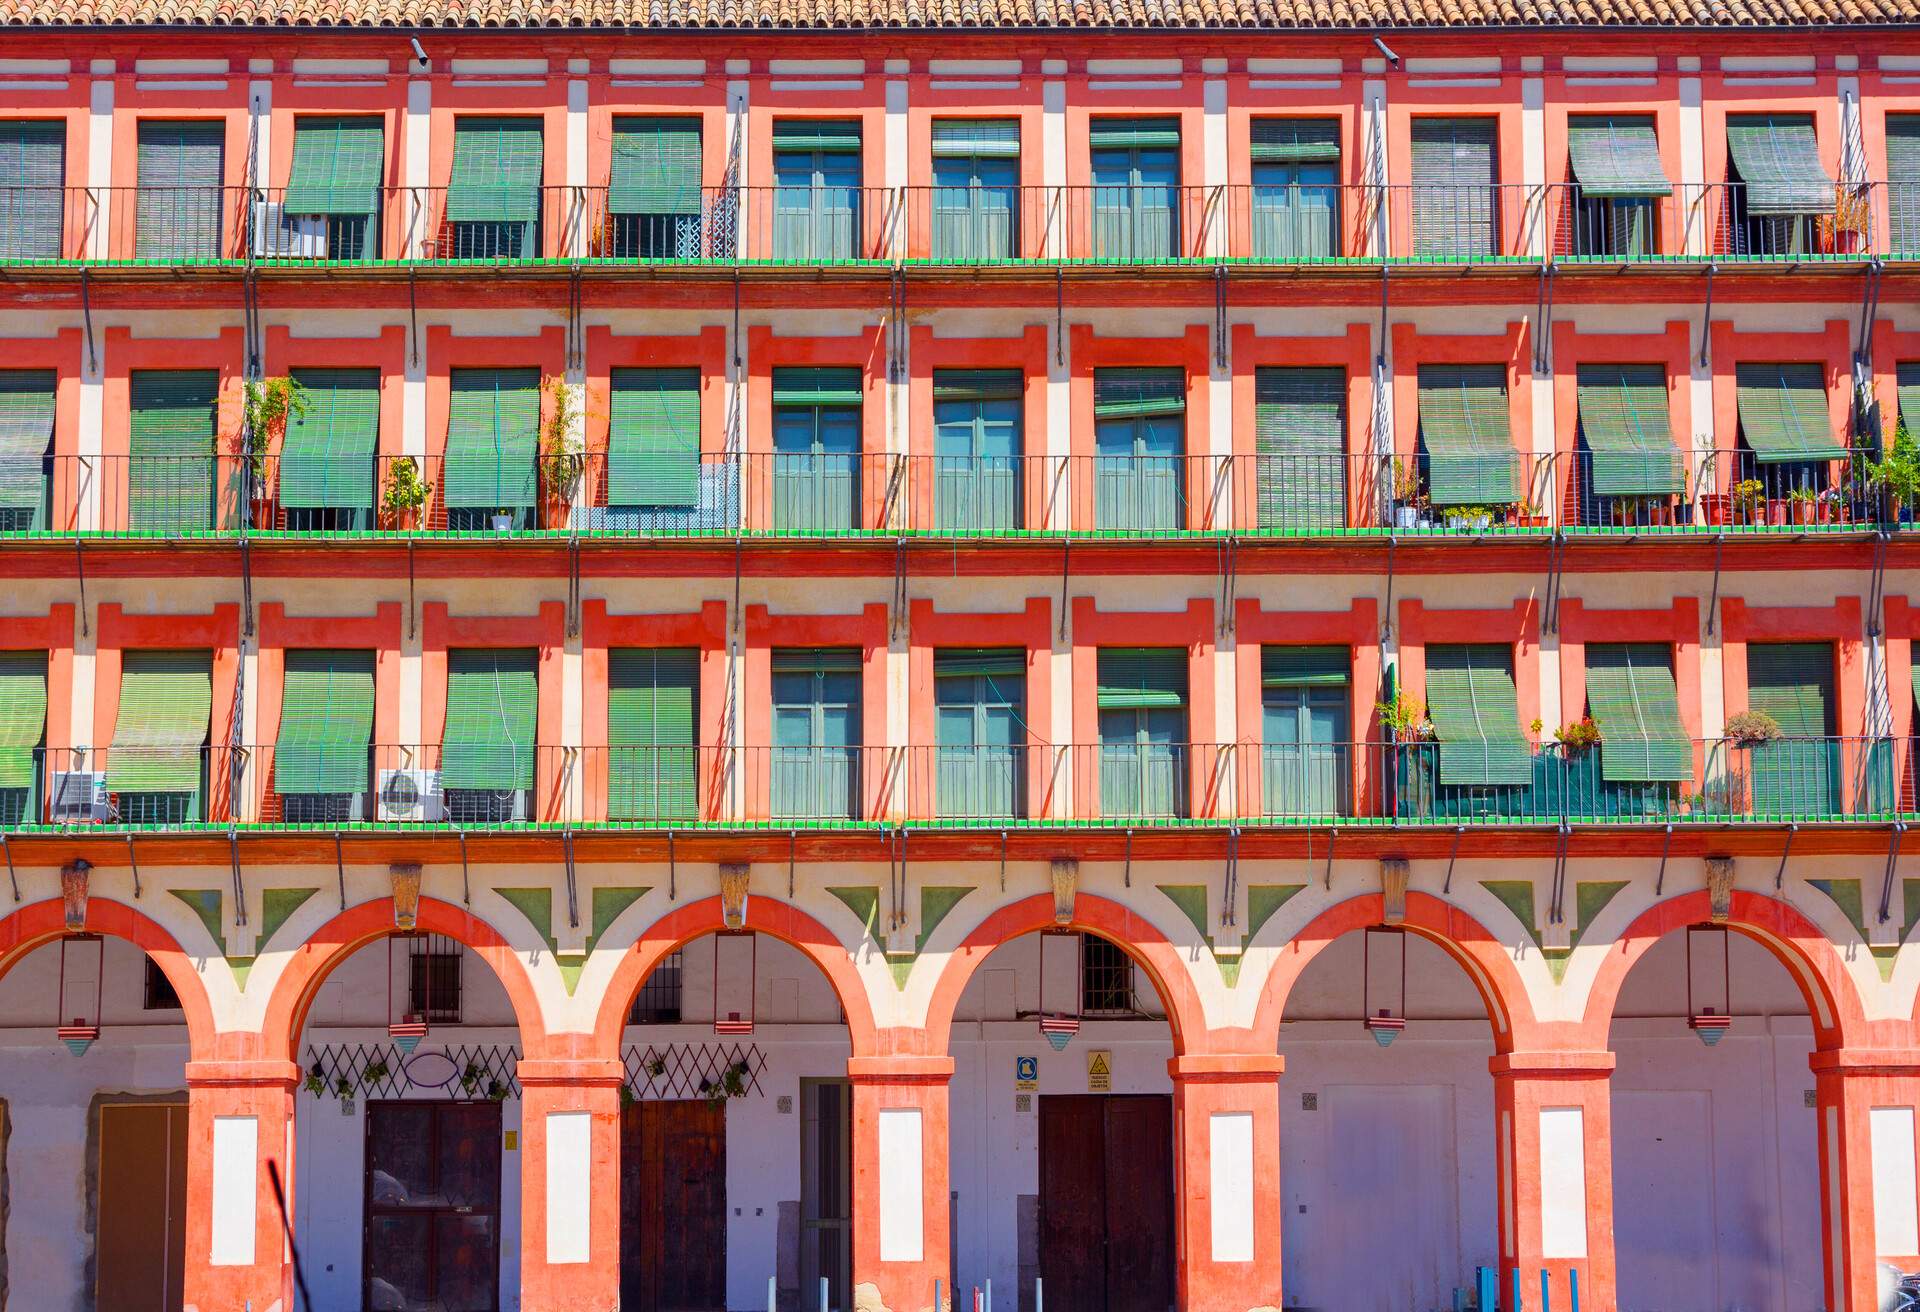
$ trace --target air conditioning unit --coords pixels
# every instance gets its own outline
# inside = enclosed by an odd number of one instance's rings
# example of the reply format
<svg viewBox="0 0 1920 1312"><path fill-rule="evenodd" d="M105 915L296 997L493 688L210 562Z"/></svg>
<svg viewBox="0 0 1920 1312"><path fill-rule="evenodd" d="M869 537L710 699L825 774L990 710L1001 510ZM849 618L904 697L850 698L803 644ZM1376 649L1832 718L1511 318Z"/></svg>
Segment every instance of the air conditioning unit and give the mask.
<svg viewBox="0 0 1920 1312"><path fill-rule="evenodd" d="M253 207L253 253L256 258L325 258L328 253L328 222L326 216L291 216L284 213L281 203L260 201Z"/></svg>
<svg viewBox="0 0 1920 1312"><path fill-rule="evenodd" d="M447 816L458 824L493 824L523 822L529 819L531 811L531 790L456 789L446 803Z"/></svg>
<svg viewBox="0 0 1920 1312"><path fill-rule="evenodd" d="M440 771L424 769L382 769L378 777L378 820L384 822L430 822L445 820L445 804Z"/></svg>
<svg viewBox="0 0 1920 1312"><path fill-rule="evenodd" d="M105 772L55 772L51 775L48 803L49 818L52 823L84 823L105 822L109 817L109 805Z"/></svg>

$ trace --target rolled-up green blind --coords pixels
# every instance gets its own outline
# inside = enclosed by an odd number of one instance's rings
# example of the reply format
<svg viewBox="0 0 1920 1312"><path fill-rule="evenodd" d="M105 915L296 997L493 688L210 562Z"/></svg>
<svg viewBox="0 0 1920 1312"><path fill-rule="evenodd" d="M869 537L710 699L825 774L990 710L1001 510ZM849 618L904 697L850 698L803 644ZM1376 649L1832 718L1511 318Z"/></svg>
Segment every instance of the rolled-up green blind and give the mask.
<svg viewBox="0 0 1920 1312"><path fill-rule="evenodd" d="M1262 644L1261 651L1262 687L1345 687L1351 682L1351 653L1349 648L1340 646L1307 646Z"/></svg>
<svg viewBox="0 0 1920 1312"><path fill-rule="evenodd" d="M1330 161L1339 159L1339 121L1335 119L1255 118L1250 124L1250 156L1255 163Z"/></svg>
<svg viewBox="0 0 1920 1312"><path fill-rule="evenodd" d="M1024 390L1023 376L1019 370L963 369L935 370L933 377L933 398L936 402L960 401L1021 400Z"/></svg>
<svg viewBox="0 0 1920 1312"><path fill-rule="evenodd" d="M702 175L701 124L699 118L620 118L614 120L608 209L614 214L696 214L700 212Z"/></svg>
<svg viewBox="0 0 1920 1312"><path fill-rule="evenodd" d="M935 155L976 157L980 156L1017 157L1020 151L1019 121L1015 119L935 119L932 124L931 152Z"/></svg>
<svg viewBox="0 0 1920 1312"><path fill-rule="evenodd" d="M1831 213L1836 203L1836 186L1820 161L1814 122L1812 115L1764 114L1728 116L1726 132L1730 157L1745 188L1746 212L1757 215L1781 214L1794 215Z"/></svg>
<svg viewBox="0 0 1920 1312"><path fill-rule="evenodd" d="M274 790L280 794L343 794L363 792L368 788L369 756L375 709L375 656L367 650L293 649L285 653L280 724L273 759Z"/></svg>
<svg viewBox="0 0 1920 1312"><path fill-rule="evenodd" d="M1100 648L1098 652L1097 707L1104 710L1180 708L1187 702L1187 652L1182 648Z"/></svg>
<svg viewBox="0 0 1920 1312"><path fill-rule="evenodd" d="M1585 197L1643 197L1669 194L1672 188L1661 163L1653 116L1646 115L1579 115L1568 119L1569 165Z"/></svg>
<svg viewBox="0 0 1920 1312"><path fill-rule="evenodd" d="M1026 654L1022 648L944 648L934 652L934 674L936 678L984 675L999 678L1017 678L1025 676Z"/></svg>
<svg viewBox="0 0 1920 1312"><path fill-rule="evenodd" d="M1747 667L1750 708L1770 715L1778 722L1785 738L1827 737L1834 734L1833 708L1834 666L1832 645L1825 643L1756 643L1747 645Z"/></svg>
<svg viewBox="0 0 1920 1312"><path fill-rule="evenodd" d="M1665 367L1655 364L1581 363L1578 367L1578 424L1590 452L1593 492L1609 496L1660 496L1677 494L1684 488L1684 467L1670 427Z"/></svg>
<svg viewBox="0 0 1920 1312"><path fill-rule="evenodd" d="M1493 254L1495 219L1493 203L1496 178L1496 121L1491 118L1422 117L1412 119L1411 138L1413 247L1415 256L1448 259Z"/></svg>
<svg viewBox="0 0 1920 1312"><path fill-rule="evenodd" d="M450 507L475 510L522 509L536 505L536 464L540 407L540 379L538 369L474 369L451 370L449 420L444 468L445 500Z"/></svg>
<svg viewBox="0 0 1920 1312"><path fill-rule="evenodd" d="M15 259L58 259L63 250L62 228L65 211L64 120L54 119L0 121L0 220L0 256Z"/></svg>
<svg viewBox="0 0 1920 1312"><path fill-rule="evenodd" d="M1180 144L1179 118L1096 118L1089 123L1089 144L1092 149L1148 148L1177 148Z"/></svg>
<svg viewBox="0 0 1920 1312"><path fill-rule="evenodd" d="M1920 436L1920 361L1901 361L1896 366L1899 420L1914 436ZM1889 442L1893 434L1888 434Z"/></svg>
<svg viewBox="0 0 1920 1312"><path fill-rule="evenodd" d="M1591 644L1586 648L1588 710L1601 732L1601 778L1617 783L1684 782L1692 778L1692 748L1682 725L1669 647L1661 644Z"/></svg>
<svg viewBox="0 0 1920 1312"><path fill-rule="evenodd" d="M366 215L375 212L384 161L382 121L378 116L303 116L296 119L293 158L283 204L283 212L294 215Z"/></svg>
<svg viewBox="0 0 1920 1312"><path fill-rule="evenodd" d="M109 791L197 793L202 779L202 752L208 741L212 695L210 654L205 651L159 651L138 649L123 651L120 696L106 774Z"/></svg>
<svg viewBox="0 0 1920 1312"><path fill-rule="evenodd" d="M861 651L857 648L778 648L771 651L770 662L771 672L775 674L792 673L861 673Z"/></svg>
<svg viewBox="0 0 1920 1312"><path fill-rule="evenodd" d="M129 494L129 526L139 532L162 534L208 529L211 525L218 372L210 370L137 370L130 377Z"/></svg>
<svg viewBox="0 0 1920 1312"><path fill-rule="evenodd" d="M699 503L700 453L700 375L696 368L619 368L612 370L607 483L607 500L609 505L695 506Z"/></svg>
<svg viewBox="0 0 1920 1312"><path fill-rule="evenodd" d="M289 508L371 509L373 505L380 404L380 377L378 369L328 368L294 370L291 377L305 389L309 400L306 413L288 418L280 462L279 501Z"/></svg>
<svg viewBox="0 0 1920 1312"><path fill-rule="evenodd" d="M56 375L52 370L0 370L0 509L36 511L42 507L45 494L46 459L50 452L55 419Z"/></svg>
<svg viewBox="0 0 1920 1312"><path fill-rule="evenodd" d="M1343 369L1308 367L1261 367L1256 370L1255 404L1259 516L1260 527L1339 528L1346 524L1345 406L1347 379Z"/></svg>
<svg viewBox="0 0 1920 1312"><path fill-rule="evenodd" d="M1446 787L1521 786L1532 782L1532 749L1520 728L1511 649L1503 644L1432 645L1426 650L1428 711L1439 743L1439 782Z"/></svg>
<svg viewBox="0 0 1920 1312"><path fill-rule="evenodd" d="M677 649L619 649L608 652L609 818L625 820L691 818L695 811L698 651Z"/></svg>
<svg viewBox="0 0 1920 1312"><path fill-rule="evenodd" d="M1511 503L1516 496L1518 462L1510 434L1506 369L1499 364L1421 365L1418 372L1419 434L1428 456L1429 499L1436 506Z"/></svg>
<svg viewBox="0 0 1920 1312"><path fill-rule="evenodd" d="M44 651L0 651L0 789L33 788L37 773L36 752L44 742L47 707L46 679L47 655Z"/></svg>
<svg viewBox="0 0 1920 1312"><path fill-rule="evenodd" d="M1143 367L1120 367L1095 369L1095 414L1097 418L1122 418L1184 413L1187 381L1185 371L1179 368Z"/></svg>
<svg viewBox="0 0 1920 1312"><path fill-rule="evenodd" d="M1736 364L1737 401L1740 432L1757 460L1762 464L1846 458L1848 451L1844 441L1835 435L1830 424L1823 367L1811 362L1740 362Z"/></svg>
<svg viewBox="0 0 1920 1312"><path fill-rule="evenodd" d="M443 787L450 789L523 790L533 787L538 716L537 652L530 650L462 649L448 652L447 714L442 755Z"/></svg>
<svg viewBox="0 0 1920 1312"><path fill-rule="evenodd" d="M540 118L509 118L475 116L456 119L454 149L446 206L446 219L455 222L498 222L531 221L538 217L543 165L543 124Z"/></svg>
<svg viewBox="0 0 1920 1312"><path fill-rule="evenodd" d="M856 120L808 120L784 119L775 121L773 128L773 149L778 152L860 153L861 145L861 124Z"/></svg>
<svg viewBox="0 0 1920 1312"><path fill-rule="evenodd" d="M784 367L773 370L773 405L778 406L859 406L862 401L862 375L859 367Z"/></svg>

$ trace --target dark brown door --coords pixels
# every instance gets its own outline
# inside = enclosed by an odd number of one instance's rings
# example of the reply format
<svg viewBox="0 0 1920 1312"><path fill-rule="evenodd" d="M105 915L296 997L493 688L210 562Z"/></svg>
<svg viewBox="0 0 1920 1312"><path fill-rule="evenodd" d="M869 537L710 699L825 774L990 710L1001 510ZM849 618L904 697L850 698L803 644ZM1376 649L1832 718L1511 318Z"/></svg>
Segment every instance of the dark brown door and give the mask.
<svg viewBox="0 0 1920 1312"><path fill-rule="evenodd" d="M623 1111L621 1150L621 1306L624 1312L712 1312L726 1308L726 1103L685 1100L636 1102Z"/></svg>
<svg viewBox="0 0 1920 1312"><path fill-rule="evenodd" d="M1173 1302L1173 1252L1171 1100L1159 1095L1041 1096L1039 1113L1040 1261L1046 1304L1053 1312L1164 1312Z"/></svg>
<svg viewBox="0 0 1920 1312"><path fill-rule="evenodd" d="M496 1102L457 1103L399 1101L367 1103L366 1228L363 1268L363 1307L371 1312L497 1312L501 1138L501 1108Z"/></svg>
<svg viewBox="0 0 1920 1312"><path fill-rule="evenodd" d="M101 1312L173 1312L183 1306L182 1273L185 1250L187 1111L186 1103L103 1103L99 1131L98 1224L95 1256L96 1308Z"/></svg>

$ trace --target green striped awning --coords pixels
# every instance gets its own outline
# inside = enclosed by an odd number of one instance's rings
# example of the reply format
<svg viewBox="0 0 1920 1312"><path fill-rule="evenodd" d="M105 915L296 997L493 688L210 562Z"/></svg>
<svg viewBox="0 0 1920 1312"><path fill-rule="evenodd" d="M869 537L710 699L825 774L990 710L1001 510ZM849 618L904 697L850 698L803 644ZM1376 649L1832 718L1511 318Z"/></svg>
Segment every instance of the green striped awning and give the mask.
<svg viewBox="0 0 1920 1312"><path fill-rule="evenodd" d="M702 175L701 124L699 118L618 118L614 120L608 209L613 214L696 214L700 212Z"/></svg>
<svg viewBox="0 0 1920 1312"><path fill-rule="evenodd" d="M1089 144L1092 149L1150 148L1177 148L1180 144L1180 127L1178 117L1160 118L1094 118L1089 125Z"/></svg>
<svg viewBox="0 0 1920 1312"><path fill-rule="evenodd" d="M934 652L934 674L935 678L979 676L1002 678L1018 678L1024 676L1026 668L1026 651L1021 648L943 648Z"/></svg>
<svg viewBox="0 0 1920 1312"><path fill-rule="evenodd" d="M933 371L933 399L937 402L960 401L1020 400L1024 393L1024 379L1020 370L968 369L945 369Z"/></svg>
<svg viewBox="0 0 1920 1312"><path fill-rule="evenodd" d="M770 669L773 674L861 673L861 650L853 647L835 648L775 648L770 655Z"/></svg>
<svg viewBox="0 0 1920 1312"><path fill-rule="evenodd" d="M0 789L32 788L37 777L35 754L44 742L47 707L46 672L48 655L43 651L0 651Z"/></svg>
<svg viewBox="0 0 1920 1312"><path fill-rule="evenodd" d="M39 510L45 495L45 462L50 450L55 419L56 375L52 370L0 370L0 510Z"/></svg>
<svg viewBox="0 0 1920 1312"><path fill-rule="evenodd" d="M1920 361L1903 361L1897 363L1896 370L1898 406L1898 420L1913 434L1920 437ZM1890 446L1892 434L1888 434L1888 442Z"/></svg>
<svg viewBox="0 0 1920 1312"><path fill-rule="evenodd" d="M1692 748L1682 725L1670 648L1662 644L1590 644L1586 650L1588 711L1601 731L1601 773L1604 780L1617 783L1684 782L1692 778Z"/></svg>
<svg viewBox="0 0 1920 1312"><path fill-rule="evenodd" d="M1674 442L1670 426L1666 370L1658 364L1581 363L1578 367L1578 424L1591 456L1592 492L1608 496L1668 496L1683 491L1685 480L1682 456Z"/></svg>
<svg viewBox="0 0 1920 1312"><path fill-rule="evenodd" d="M1454 787L1529 785L1532 780L1532 748L1520 727L1510 647L1503 645L1433 645L1426 649L1428 710L1439 745L1439 784Z"/></svg>
<svg viewBox="0 0 1920 1312"><path fill-rule="evenodd" d="M954 119L935 119L932 124L931 153L937 156L991 157L1017 157L1020 152L1020 125L1017 119Z"/></svg>
<svg viewBox="0 0 1920 1312"><path fill-rule="evenodd" d="M1255 118L1250 124L1250 156L1254 163L1334 161L1339 159L1339 120L1327 118Z"/></svg>
<svg viewBox="0 0 1920 1312"><path fill-rule="evenodd" d="M1261 646L1262 687L1346 687L1351 681L1351 653L1349 648L1341 646L1299 646L1268 643Z"/></svg>
<svg viewBox="0 0 1920 1312"><path fill-rule="evenodd" d="M1745 190L1746 211L1755 215L1795 215L1831 213L1836 203L1836 185L1821 163L1812 115L1761 114L1728 116L1726 131L1729 154Z"/></svg>
<svg viewBox="0 0 1920 1312"><path fill-rule="evenodd" d="M543 122L539 117L513 118L475 116L456 119L454 149L446 203L446 218L453 222L527 222L538 218L543 169Z"/></svg>
<svg viewBox="0 0 1920 1312"><path fill-rule="evenodd" d="M533 787L538 716L537 651L523 649L461 649L449 651L446 720L442 751L443 787L450 789L523 790Z"/></svg>
<svg viewBox="0 0 1920 1312"><path fill-rule="evenodd" d="M64 249L62 227L65 210L65 121L60 118L0 121L0 202L6 206L6 225L0 232L0 257L24 259L58 258Z"/></svg>
<svg viewBox="0 0 1920 1312"><path fill-rule="evenodd" d="M696 770L698 651L676 649L618 649L608 652L609 817L617 820L693 818L696 807Z"/></svg>
<svg viewBox="0 0 1920 1312"><path fill-rule="evenodd" d="M283 207L285 213L294 215L366 215L375 212L384 161L382 120L377 116L303 116L296 119L293 156Z"/></svg>
<svg viewBox="0 0 1920 1312"><path fill-rule="evenodd" d="M1259 522L1260 527L1333 529L1346 526L1345 412L1347 380L1344 369L1290 366L1256 368L1255 410Z"/></svg>
<svg viewBox="0 0 1920 1312"><path fill-rule="evenodd" d="M697 368L617 368L611 371L611 404L606 502L618 506L696 506L699 502L700 452L700 376Z"/></svg>
<svg viewBox="0 0 1920 1312"><path fill-rule="evenodd" d="M1823 367L1813 362L1741 362L1736 364L1737 403L1740 433L1760 464L1842 459L1849 453L1845 441L1834 433L1830 420Z"/></svg>
<svg viewBox="0 0 1920 1312"><path fill-rule="evenodd" d="M113 741L108 758L107 782L110 792L198 792L202 777L202 751L208 742L212 696L210 652L202 651L160 651L137 649L123 651L120 694Z"/></svg>
<svg viewBox="0 0 1920 1312"><path fill-rule="evenodd" d="M446 504L453 508L476 510L519 510L536 506L536 463L540 409L540 372L533 368L476 368L451 370L449 420L443 475Z"/></svg>
<svg viewBox="0 0 1920 1312"><path fill-rule="evenodd" d="M339 794L363 792L368 789L369 757L375 709L375 655L367 650L292 649L285 652L280 724L273 759L274 791L280 794Z"/></svg>
<svg viewBox="0 0 1920 1312"><path fill-rule="evenodd" d="M1482 505L1499 506L1515 501L1518 463L1510 434L1506 368L1500 364L1420 365L1418 372L1419 435L1428 456L1429 499L1436 506Z"/></svg>
<svg viewBox="0 0 1920 1312"><path fill-rule="evenodd" d="M1097 418L1122 418L1179 414L1184 413L1187 384L1186 371L1177 367L1121 367L1096 369L1094 382L1095 414Z"/></svg>
<svg viewBox="0 0 1920 1312"><path fill-rule="evenodd" d="M863 398L863 380L861 370L856 367L783 367L773 369L773 405L778 406L859 406Z"/></svg>
<svg viewBox="0 0 1920 1312"><path fill-rule="evenodd" d="M294 370L291 377L308 392L308 412L288 418L280 462L279 501L288 508L326 508L369 511L373 508L380 407L380 374L376 368L321 368Z"/></svg>
<svg viewBox="0 0 1920 1312"><path fill-rule="evenodd" d="M861 146L861 123L857 120L829 120L781 119L773 124L773 149L777 152L859 153Z"/></svg>
<svg viewBox="0 0 1920 1312"><path fill-rule="evenodd" d="M1188 658L1185 648L1121 648L1107 647L1098 649L1097 707L1102 710L1182 708L1186 703L1188 687Z"/></svg>
<svg viewBox="0 0 1920 1312"><path fill-rule="evenodd" d="M214 370L135 370L130 376L129 493L129 527L141 532L163 534L206 529L211 526L217 398L220 375Z"/></svg>
<svg viewBox="0 0 1920 1312"><path fill-rule="evenodd" d="M1583 196L1598 198L1656 196L1670 194L1672 188L1661 163L1653 116L1647 115L1577 115L1568 120L1569 165Z"/></svg>

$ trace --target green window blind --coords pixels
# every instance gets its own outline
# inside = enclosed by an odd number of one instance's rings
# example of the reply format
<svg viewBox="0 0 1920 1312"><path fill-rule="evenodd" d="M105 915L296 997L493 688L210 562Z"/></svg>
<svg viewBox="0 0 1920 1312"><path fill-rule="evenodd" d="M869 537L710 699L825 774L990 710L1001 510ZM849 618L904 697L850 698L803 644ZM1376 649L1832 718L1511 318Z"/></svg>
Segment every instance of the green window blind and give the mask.
<svg viewBox="0 0 1920 1312"><path fill-rule="evenodd" d="M696 214L700 213L702 169L700 120L696 118L621 118L614 119L608 209L614 214Z"/></svg>
<svg viewBox="0 0 1920 1312"><path fill-rule="evenodd" d="M1584 196L1597 198L1658 196L1669 194L1672 188L1661 163L1653 116L1638 115L1582 115L1568 119L1569 166Z"/></svg>
<svg viewBox="0 0 1920 1312"><path fill-rule="evenodd" d="M1187 652L1182 648L1101 648L1098 652L1097 708L1102 710L1179 709L1186 705L1188 681Z"/></svg>
<svg viewBox="0 0 1920 1312"><path fill-rule="evenodd" d="M367 791L375 701L375 655L367 650L292 649L285 652L281 716L273 761L274 789L279 794L347 794Z"/></svg>
<svg viewBox="0 0 1920 1312"><path fill-rule="evenodd" d="M1601 774L1604 781L1617 783L1686 782L1692 778L1692 748L1681 722L1670 648L1661 644L1591 644L1586 650L1588 710L1601 732Z"/></svg>
<svg viewBox="0 0 1920 1312"><path fill-rule="evenodd" d="M1501 644L1435 645L1427 649L1427 705L1439 744L1439 783L1445 786L1526 786L1532 782L1532 749L1520 728L1511 649Z"/></svg>
<svg viewBox="0 0 1920 1312"><path fill-rule="evenodd" d="M1915 696L1916 704L1920 706L1920 660L1910 660L1910 680Z"/></svg>
<svg viewBox="0 0 1920 1312"><path fill-rule="evenodd" d="M32 789L37 780L35 753L44 741L47 706L46 678L47 654L41 651L0 651L0 790Z"/></svg>
<svg viewBox="0 0 1920 1312"><path fill-rule="evenodd" d="M1731 161L1745 187L1746 212L1756 215L1795 215L1831 213L1836 201L1836 187L1820 160L1812 115L1765 114L1728 116L1727 141Z"/></svg>
<svg viewBox="0 0 1920 1312"><path fill-rule="evenodd" d="M1346 687L1350 682L1351 653L1349 648L1340 646L1303 646L1263 644L1261 650L1262 687L1287 687Z"/></svg>
<svg viewBox="0 0 1920 1312"><path fill-rule="evenodd" d="M1019 648L950 648L936 650L934 657L934 674L936 678L983 676L1006 679L1023 678L1026 670L1026 652Z"/></svg>
<svg viewBox="0 0 1920 1312"><path fill-rule="evenodd" d="M1899 420L1913 434L1920 435L1920 361L1904 361L1897 364L1897 385Z"/></svg>
<svg viewBox="0 0 1920 1312"><path fill-rule="evenodd" d="M778 406L859 406L862 402L862 375L859 367L786 367L773 370L773 405Z"/></svg>
<svg viewBox="0 0 1920 1312"><path fill-rule="evenodd" d="M1684 490L1684 468L1670 428L1666 370L1659 364L1582 363L1577 372L1578 424L1590 452L1592 491L1605 496L1668 496Z"/></svg>
<svg viewBox="0 0 1920 1312"><path fill-rule="evenodd" d="M56 376L53 371L0 370L0 512L37 512L44 506L46 461L50 449L55 418ZM0 522L22 527L27 522L46 527L36 519L28 520L26 516L0 517Z"/></svg>
<svg viewBox="0 0 1920 1312"><path fill-rule="evenodd" d="M1419 431L1428 459L1429 496L1433 505L1500 505L1515 501L1518 463L1510 435L1506 369L1499 364L1421 365L1418 371Z"/></svg>
<svg viewBox="0 0 1920 1312"><path fill-rule="evenodd" d="M449 420L443 476L447 506L471 510L526 509L536 505L535 475L540 409L539 370L525 369L457 369L451 370Z"/></svg>
<svg viewBox="0 0 1920 1312"><path fill-rule="evenodd" d="M1250 156L1255 163L1279 163L1337 161L1339 157L1339 121L1333 119L1260 118L1252 120L1250 127Z"/></svg>
<svg viewBox="0 0 1920 1312"><path fill-rule="evenodd" d="M442 755L444 789L523 790L533 787L538 719L537 652L530 650L465 649L449 651L446 721Z"/></svg>
<svg viewBox="0 0 1920 1312"><path fill-rule="evenodd" d="M861 124L856 120L787 120L776 120L773 129L773 149L777 152L809 152L859 154L861 147Z"/></svg>
<svg viewBox="0 0 1920 1312"><path fill-rule="evenodd" d="M143 258L181 259L218 257L220 251L225 125L221 120L164 121L140 120L137 131L136 255Z"/></svg>
<svg viewBox="0 0 1920 1312"><path fill-rule="evenodd" d="M110 792L138 793L149 792L196 793L202 778L202 751L208 741L212 695L210 654L205 651L126 650L122 655L121 687L113 741L108 758L107 781Z"/></svg>
<svg viewBox="0 0 1920 1312"><path fill-rule="evenodd" d="M1833 706L1833 648L1827 643L1755 643L1746 648L1750 709L1767 713L1779 723L1785 738L1824 737L1834 735Z"/></svg>
<svg viewBox="0 0 1920 1312"><path fill-rule="evenodd" d="M699 502L700 458L700 375L696 368L617 368L611 371L611 405L606 497L610 505L697 507Z"/></svg>
<svg viewBox="0 0 1920 1312"><path fill-rule="evenodd" d="M130 377L129 494L130 527L136 531L162 535L211 528L218 373L211 370L135 370Z"/></svg>
<svg viewBox="0 0 1920 1312"><path fill-rule="evenodd" d="M15 259L46 259L59 257L63 249L62 232L65 178L64 155L65 125L62 119L0 121L0 257Z"/></svg>
<svg viewBox="0 0 1920 1312"><path fill-rule="evenodd" d="M453 222L530 222L538 217L543 164L543 124L540 118L464 117L456 120L454 150L446 203L446 218Z"/></svg>
<svg viewBox="0 0 1920 1312"><path fill-rule="evenodd" d="M1345 410L1347 379L1342 368L1263 367L1256 369L1256 438L1259 524L1262 528L1331 529L1346 526Z"/></svg>
<svg viewBox="0 0 1920 1312"><path fill-rule="evenodd" d="M1892 250L1903 253L1920 252L1920 114L1889 114L1886 118L1886 151Z"/></svg>
<svg viewBox="0 0 1920 1312"><path fill-rule="evenodd" d="M1846 444L1831 431L1823 367L1811 362L1741 362L1736 365L1737 407L1741 434L1760 464L1842 459L1848 455Z"/></svg>
<svg viewBox="0 0 1920 1312"><path fill-rule="evenodd" d="M771 673L776 674L861 673L861 654L858 648L779 648L772 651L770 661Z"/></svg>
<svg viewBox="0 0 1920 1312"><path fill-rule="evenodd" d="M382 121L378 116L304 116L296 119L293 157L283 205L284 213L295 215L371 215L376 209L384 161Z"/></svg>
<svg viewBox="0 0 1920 1312"><path fill-rule="evenodd" d="M1092 149L1177 148L1180 144L1180 126L1177 117L1136 119L1124 118L1099 118L1092 120L1089 126L1089 144Z"/></svg>
<svg viewBox="0 0 1920 1312"><path fill-rule="evenodd" d="M1128 367L1095 369L1095 414L1098 419L1184 414L1187 381L1185 371L1179 368Z"/></svg>
<svg viewBox="0 0 1920 1312"><path fill-rule="evenodd" d="M1018 157L1020 150L1019 120L937 119L932 122L931 152L934 156L997 157Z"/></svg>
<svg viewBox="0 0 1920 1312"><path fill-rule="evenodd" d="M621 649L608 652L609 816L618 820L691 819L695 815L696 760L699 652L692 649Z"/></svg>
<svg viewBox="0 0 1920 1312"><path fill-rule="evenodd" d="M224 180L222 175L225 125L222 120L170 121L146 119L139 122L137 134L137 182L142 189L219 188Z"/></svg>
<svg viewBox="0 0 1920 1312"><path fill-rule="evenodd" d="M951 369L935 371L933 377L933 399L937 402L970 402L1004 400L1020 401L1024 394L1024 378L1019 370L977 370Z"/></svg>
<svg viewBox="0 0 1920 1312"><path fill-rule="evenodd" d="M309 406L306 414L289 416L280 460L279 501L289 508L326 508L370 511L373 506L380 406L380 377L378 369L327 368L294 370L291 376L308 392Z"/></svg>
<svg viewBox="0 0 1920 1312"><path fill-rule="evenodd" d="M1493 204L1496 175L1496 120L1489 118L1452 118L1416 117L1411 126L1413 250L1416 256L1447 259L1490 254L1494 251L1495 218Z"/></svg>

